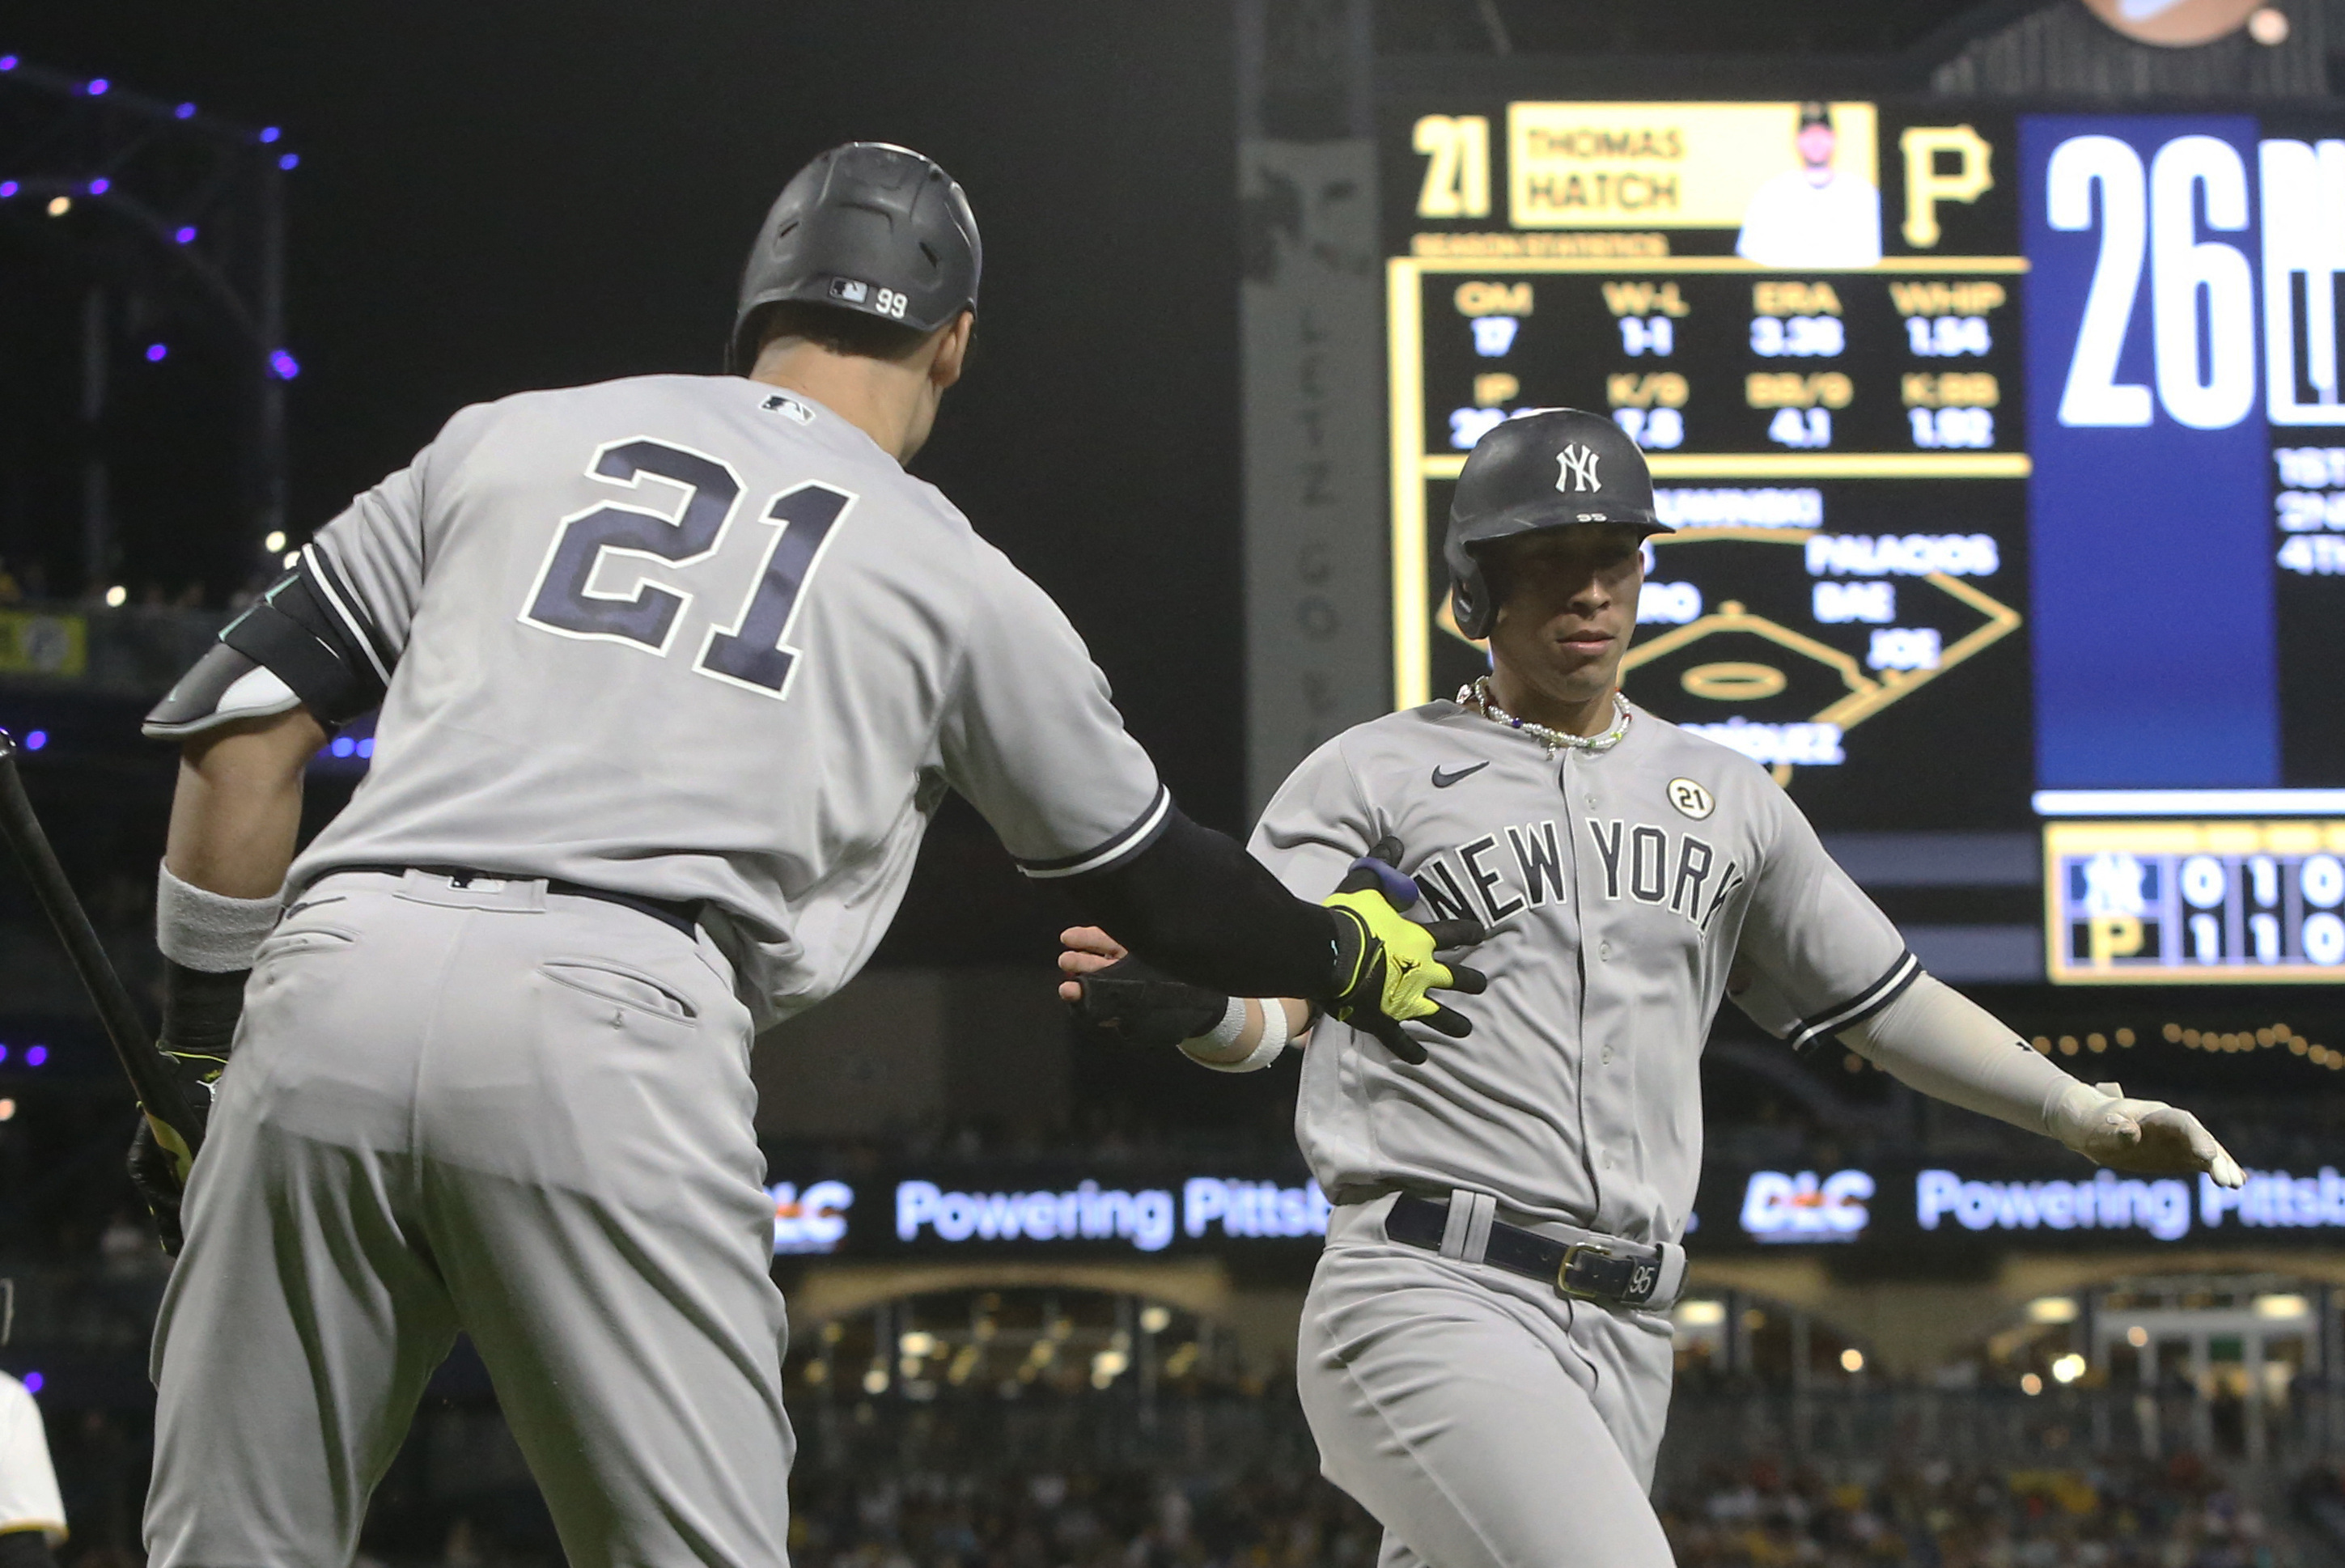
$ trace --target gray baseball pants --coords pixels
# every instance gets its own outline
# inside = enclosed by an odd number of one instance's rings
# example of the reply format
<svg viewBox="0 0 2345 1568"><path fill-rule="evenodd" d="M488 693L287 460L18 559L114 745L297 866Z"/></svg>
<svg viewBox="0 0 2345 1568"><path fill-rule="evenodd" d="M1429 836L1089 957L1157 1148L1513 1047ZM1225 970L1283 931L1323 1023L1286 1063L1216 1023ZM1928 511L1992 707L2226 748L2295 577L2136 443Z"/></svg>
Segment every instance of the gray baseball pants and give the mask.
<svg viewBox="0 0 2345 1568"><path fill-rule="evenodd" d="M1674 1560L1648 1495L1667 1411L1674 1354L1666 1319L1568 1300L1538 1280L1387 1240L1382 1229L1390 1199L1338 1208L1303 1312L1297 1363L1298 1391L1327 1475L1386 1526L1380 1568L1667 1568Z"/></svg>
<svg viewBox="0 0 2345 1568"><path fill-rule="evenodd" d="M369 1497L396 1452L427 1381L462 1329L472 1337L575 1568L699 1564L777 1568L786 1563L787 1478L795 1443L782 1402L784 1304L769 1277L772 1217L753 1130L749 1019L715 949L637 911L519 881L457 887L445 876L344 872L310 887L259 950L235 1049L187 1196L187 1243L166 1295L152 1352L159 1410L145 1535L154 1568L341 1568L352 1560Z"/></svg>

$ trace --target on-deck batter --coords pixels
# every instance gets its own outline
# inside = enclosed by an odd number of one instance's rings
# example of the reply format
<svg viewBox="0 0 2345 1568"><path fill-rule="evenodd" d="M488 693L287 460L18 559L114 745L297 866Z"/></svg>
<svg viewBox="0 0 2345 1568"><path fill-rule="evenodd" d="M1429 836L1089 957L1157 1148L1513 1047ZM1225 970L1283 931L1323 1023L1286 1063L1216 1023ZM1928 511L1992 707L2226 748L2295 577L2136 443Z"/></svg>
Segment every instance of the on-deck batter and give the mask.
<svg viewBox="0 0 2345 1568"><path fill-rule="evenodd" d="M1619 660L1635 628L1642 536L1660 530L1642 456L1609 419L1547 410L1502 424L1473 450L1459 481L1447 543L1460 626L1492 640L1493 674L1458 695L1355 726L1304 761L1264 811L1251 847L1296 893L1325 892L1377 850L1413 880L1429 919L1481 922L1492 980L1471 1039L1433 1042L1414 1064L1341 1023L1318 1024L1304 1060L1296 1132L1318 1181L1337 1205L1303 1315L1296 1376L1326 1472L1386 1525L1386 1568L1629 1568L1670 1561L1648 1492L1666 1414L1674 1354L1666 1313L1685 1279L1682 1235L1701 1164L1700 1058L1711 1017L1725 995L1800 1050L1834 1035L1923 1090L2005 1118L2125 1169L2206 1170L2236 1187L2238 1168L2187 1112L2100 1092L2070 1077L1921 969L1890 922L1825 853L1803 814L1756 764L1630 705L1618 693ZM1222 1028L1183 1047L1208 1066L1262 1067L1307 1010L1131 985L1145 969L1097 930L1070 931L1064 990L1094 1017L1146 1040Z"/></svg>
<svg viewBox="0 0 2345 1568"><path fill-rule="evenodd" d="M456 1331L472 1333L574 1564L784 1563L791 1434L779 1388L785 1336L746 1058L754 1027L817 1002L862 966L899 902L927 819L949 787L973 801L1030 876L1061 878L1080 903L1144 931L1134 946L1200 980L1299 987L1376 1029L1416 1017L1465 1028L1423 993L1475 977L1432 963L1432 936L1369 892L1323 907L1295 900L1234 844L1180 816L1064 615L933 489L905 473L967 353L979 277L977 230L959 187L907 149L853 143L801 170L770 213L746 275L731 359L751 378L657 376L517 396L460 412L413 463L358 500L156 711L149 732L188 740L157 906L168 988L163 1047L219 1092L185 1197L186 1237L154 1342L158 1411L147 1543L157 1568L350 1562L368 1500ZM381 704L371 775L289 873L303 767L331 724ZM133 1166L175 1243L184 1162L143 1131Z"/></svg>

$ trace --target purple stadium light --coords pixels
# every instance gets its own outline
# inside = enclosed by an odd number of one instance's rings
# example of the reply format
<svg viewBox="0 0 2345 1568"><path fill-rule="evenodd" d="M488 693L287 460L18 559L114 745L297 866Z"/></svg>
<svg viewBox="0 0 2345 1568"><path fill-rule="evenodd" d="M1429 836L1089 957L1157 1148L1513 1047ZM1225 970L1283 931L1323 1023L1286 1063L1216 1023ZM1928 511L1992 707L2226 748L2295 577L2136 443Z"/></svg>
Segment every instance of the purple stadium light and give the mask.
<svg viewBox="0 0 2345 1568"><path fill-rule="evenodd" d="M20 1381L28 1393L38 1394L45 1385L45 1379L42 1373L37 1371L28 1371Z"/></svg>
<svg viewBox="0 0 2345 1568"><path fill-rule="evenodd" d="M269 363L271 371L280 379L289 381L298 376L300 369L299 363L289 352L281 348L273 351L269 357Z"/></svg>
<svg viewBox="0 0 2345 1568"><path fill-rule="evenodd" d="M27 1049L25 1059L27 1066L31 1067L39 1067L45 1064L48 1056L48 1050L46 1045L35 1045Z"/></svg>
<svg viewBox="0 0 2345 1568"><path fill-rule="evenodd" d="M0 181L0 198L12 197L16 194L19 188L17 182L13 180Z"/></svg>
<svg viewBox="0 0 2345 1568"><path fill-rule="evenodd" d="M15 68L19 62L16 56L12 54L0 56L0 72L10 71Z"/></svg>
<svg viewBox="0 0 2345 1568"><path fill-rule="evenodd" d="M93 96L103 96L108 89L110 85L107 78L93 78L86 86L86 92Z"/></svg>
<svg viewBox="0 0 2345 1568"><path fill-rule="evenodd" d="M93 195L105 195L110 188L110 181L103 177L90 181L88 187L89 193Z"/></svg>
<svg viewBox="0 0 2345 1568"><path fill-rule="evenodd" d="M271 144L279 140L281 134L280 128L273 126L263 128L259 134L259 141L264 144Z"/></svg>
<svg viewBox="0 0 2345 1568"><path fill-rule="evenodd" d="M372 736L362 738L357 743L356 754L362 759L371 759L374 752L375 742Z"/></svg>
<svg viewBox="0 0 2345 1568"><path fill-rule="evenodd" d="M352 755L355 750L355 743L350 736L337 736L331 743L330 749L332 755L338 758L347 758Z"/></svg>
<svg viewBox="0 0 2345 1568"><path fill-rule="evenodd" d="M25 738L25 746L27 751L37 751L43 749L48 742L48 738L45 731L36 729L27 733Z"/></svg>
<svg viewBox="0 0 2345 1568"><path fill-rule="evenodd" d="M0 1044L0 1062L5 1062L7 1057L8 1047L4 1044Z"/></svg>
<svg viewBox="0 0 2345 1568"><path fill-rule="evenodd" d="M197 111L197 106L191 102L183 102L176 106L174 113L176 117L183 120L192 118Z"/></svg>
<svg viewBox="0 0 2345 1568"><path fill-rule="evenodd" d="M193 226L183 226L175 231L174 238L177 243L183 245L192 243L198 236L198 229Z"/></svg>
<svg viewBox="0 0 2345 1568"><path fill-rule="evenodd" d="M144 353L147 360L151 363L161 362L168 354L168 345L158 342L149 345Z"/></svg>
<svg viewBox="0 0 2345 1568"><path fill-rule="evenodd" d="M287 153L279 157L279 167L281 170L289 171L297 167L300 161L298 154Z"/></svg>

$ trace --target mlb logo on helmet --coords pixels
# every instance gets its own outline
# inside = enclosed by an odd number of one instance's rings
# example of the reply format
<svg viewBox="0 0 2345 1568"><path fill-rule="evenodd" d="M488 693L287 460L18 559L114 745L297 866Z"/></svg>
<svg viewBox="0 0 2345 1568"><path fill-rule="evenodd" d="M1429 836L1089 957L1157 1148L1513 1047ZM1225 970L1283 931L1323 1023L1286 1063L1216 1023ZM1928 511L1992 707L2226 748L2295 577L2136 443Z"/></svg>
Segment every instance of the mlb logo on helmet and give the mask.
<svg viewBox="0 0 2345 1568"><path fill-rule="evenodd" d="M862 304L868 301L869 287L865 281L844 278L832 278L829 289L830 298L848 303Z"/></svg>

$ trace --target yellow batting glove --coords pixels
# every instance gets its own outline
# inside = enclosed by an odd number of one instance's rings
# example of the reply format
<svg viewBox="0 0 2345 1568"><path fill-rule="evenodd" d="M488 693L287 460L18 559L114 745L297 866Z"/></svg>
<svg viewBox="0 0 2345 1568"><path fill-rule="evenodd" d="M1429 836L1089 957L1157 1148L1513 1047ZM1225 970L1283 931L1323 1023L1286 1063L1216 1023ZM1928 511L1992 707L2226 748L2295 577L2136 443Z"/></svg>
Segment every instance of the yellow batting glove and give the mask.
<svg viewBox="0 0 2345 1568"><path fill-rule="evenodd" d="M1428 1053L1400 1027L1403 1020L1418 1021L1452 1038L1470 1034L1470 1021L1427 995L1436 988L1478 995L1487 987L1484 975L1463 965L1444 965L1435 958L1436 950L1471 946L1486 935L1474 921L1416 922L1402 915L1386 890L1407 882L1385 866L1364 871L1365 860L1325 903L1335 921L1335 965L1327 1008L1337 1018L1375 1036L1406 1063L1423 1064Z"/></svg>

